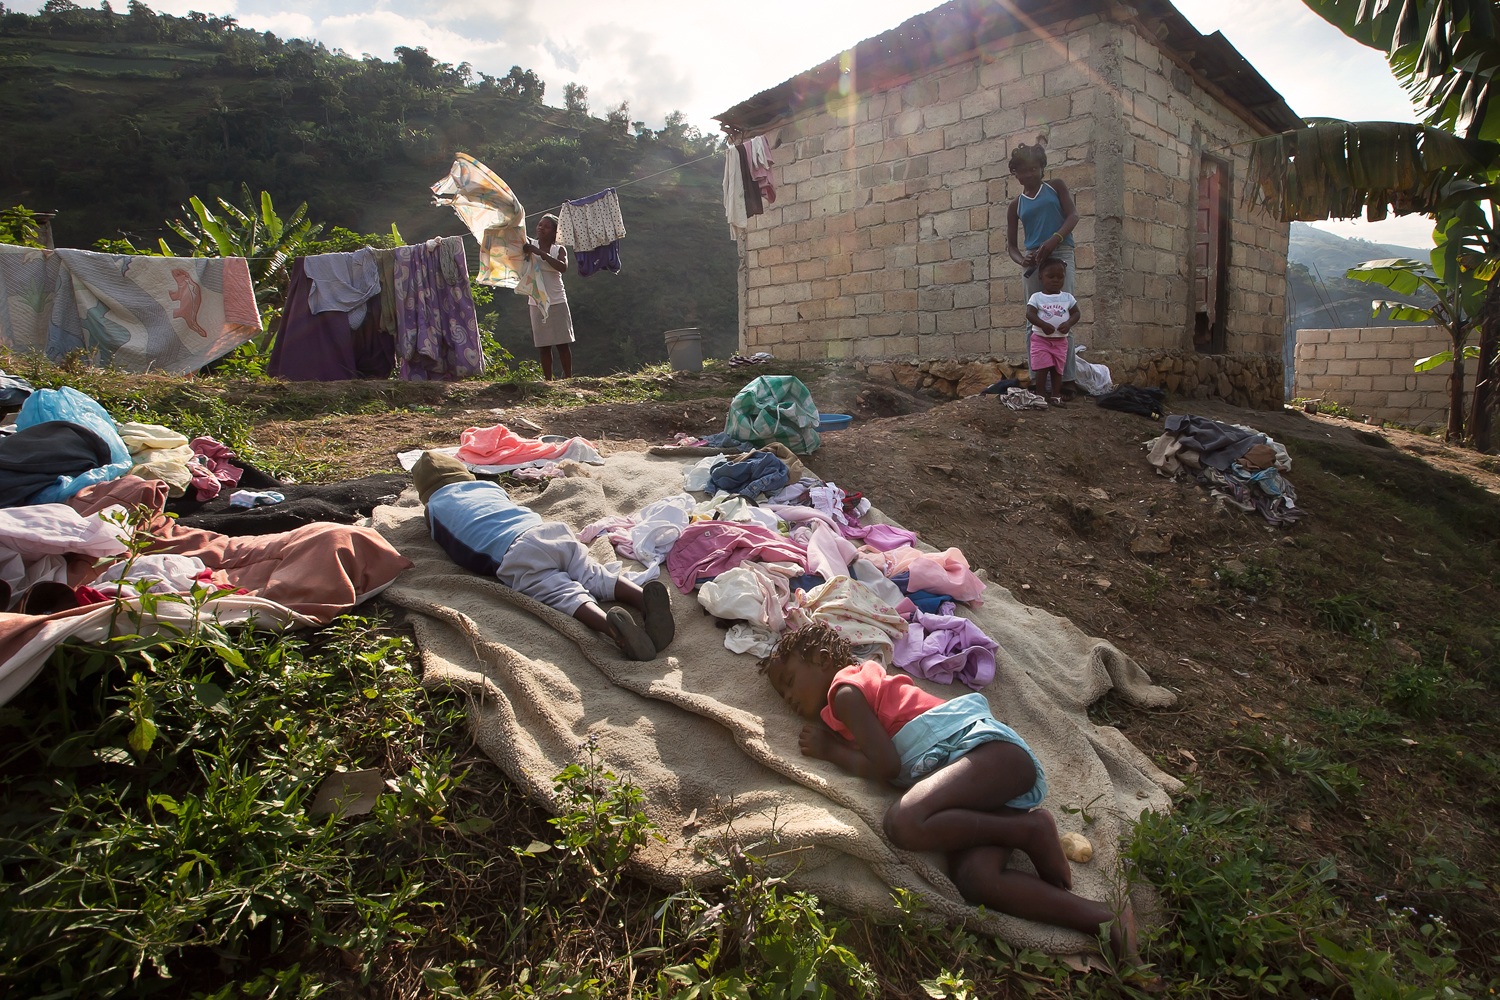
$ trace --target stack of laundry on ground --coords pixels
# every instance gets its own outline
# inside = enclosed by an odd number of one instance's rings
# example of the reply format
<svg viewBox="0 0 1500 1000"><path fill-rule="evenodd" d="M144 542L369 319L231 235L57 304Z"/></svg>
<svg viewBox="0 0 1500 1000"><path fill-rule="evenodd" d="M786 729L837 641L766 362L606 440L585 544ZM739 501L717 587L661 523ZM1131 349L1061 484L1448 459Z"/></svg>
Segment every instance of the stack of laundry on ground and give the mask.
<svg viewBox="0 0 1500 1000"><path fill-rule="evenodd" d="M116 423L98 402L70 387L32 391L0 442L0 702L9 697L40 668L51 648L67 636L100 639L119 629L179 628L195 615L257 621L268 628L322 623L386 587L408 563L373 529L329 522L354 520L323 501L317 513L273 532L249 510L231 516L257 521L236 537L203 528L194 512L230 509L232 488L243 483L293 490L240 460L229 447L209 437L189 438L165 426L138 422ZM148 614L138 602L146 594L184 596L181 601L154 604ZM109 611L117 599L134 603L128 616ZM380 498L389 502L400 489L385 484ZM188 516L177 520L163 516L169 505ZM96 604L107 613L101 618L89 609ZM378 500L363 504L366 515Z"/></svg>
<svg viewBox="0 0 1500 1000"><path fill-rule="evenodd" d="M1306 515L1306 511L1296 506L1297 497L1294 487L1284 474L1290 471L1292 461L1285 447L1267 435L1243 425L1233 425L1194 415L1173 415L1165 419L1165 433L1147 443L1150 463L1162 474L1173 478L1187 471L1216 499L1248 513L1257 511L1272 525L1287 525Z"/></svg>
<svg viewBox="0 0 1500 1000"><path fill-rule="evenodd" d="M759 448L715 434L712 447L751 450L705 456L683 469L683 493L663 498L628 516L613 516L588 525L579 535L586 542L605 535L622 558L636 559L656 573L664 568L680 591L697 594L700 605L726 625L725 646L735 652L768 656L782 631L816 621L827 623L853 644L856 653L942 683L962 682L977 689L993 679L995 644L970 621L956 613L959 605L980 603L985 588L958 548L926 552L913 532L886 524L862 522L871 509L869 499L812 475L797 456L779 442Z"/></svg>

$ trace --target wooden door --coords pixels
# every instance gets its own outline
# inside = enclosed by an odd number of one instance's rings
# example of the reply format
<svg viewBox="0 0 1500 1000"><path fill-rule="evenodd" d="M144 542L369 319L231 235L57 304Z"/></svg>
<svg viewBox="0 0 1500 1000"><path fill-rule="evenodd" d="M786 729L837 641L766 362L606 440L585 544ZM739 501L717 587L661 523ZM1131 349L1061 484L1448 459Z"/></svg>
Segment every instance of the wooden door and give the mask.
<svg viewBox="0 0 1500 1000"><path fill-rule="evenodd" d="M1194 272L1196 312L1206 314L1206 325L1212 327L1216 321L1220 263L1221 189L1222 176L1218 163L1205 159L1200 170L1195 239L1195 263Z"/></svg>

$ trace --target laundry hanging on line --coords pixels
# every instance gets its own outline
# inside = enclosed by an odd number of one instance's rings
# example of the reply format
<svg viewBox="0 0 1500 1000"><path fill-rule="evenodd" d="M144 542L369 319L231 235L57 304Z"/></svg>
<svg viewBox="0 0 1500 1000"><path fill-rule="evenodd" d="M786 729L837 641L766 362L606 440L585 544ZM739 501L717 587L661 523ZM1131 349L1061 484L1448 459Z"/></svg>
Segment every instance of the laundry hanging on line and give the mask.
<svg viewBox="0 0 1500 1000"><path fill-rule="evenodd" d="M468 228L480 247L480 266L474 280L482 284L511 289L526 297L538 308L545 319L550 305L536 261L522 250L527 241L525 209L505 181L471 155L459 152L447 176L432 185L434 204L452 208Z"/></svg>
<svg viewBox="0 0 1500 1000"><path fill-rule="evenodd" d="M723 197L727 220L731 230L732 238L737 240L745 235L750 217L764 213L764 205L775 202L775 190L771 168L774 164L769 143L764 136L757 136L745 142L726 147L723 183Z"/></svg>
<svg viewBox="0 0 1500 1000"><path fill-rule="evenodd" d="M579 275L584 278L600 270L620 271L619 241L626 233L616 189L609 188L587 197L564 203L559 209L557 241L574 249Z"/></svg>
<svg viewBox="0 0 1500 1000"><path fill-rule="evenodd" d="M252 338L262 329L247 262L241 257L179 258L106 254L74 249L46 250L0 244L0 344L18 353L42 352L55 361L80 350L94 363L131 372L162 371L181 374L195 371Z"/></svg>
<svg viewBox="0 0 1500 1000"><path fill-rule="evenodd" d="M388 377L399 364L401 378L408 380L457 380L484 371L483 349L469 283L463 238L455 236L390 250L363 250L297 259L292 266L280 328L268 368L269 374L292 381L325 381Z"/></svg>

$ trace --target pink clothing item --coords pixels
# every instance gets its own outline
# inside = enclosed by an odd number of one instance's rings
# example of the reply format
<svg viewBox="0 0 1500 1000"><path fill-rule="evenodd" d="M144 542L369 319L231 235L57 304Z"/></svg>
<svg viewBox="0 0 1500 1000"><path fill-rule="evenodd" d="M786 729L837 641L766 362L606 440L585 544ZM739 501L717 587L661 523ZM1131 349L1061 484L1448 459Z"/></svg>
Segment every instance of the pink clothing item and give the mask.
<svg viewBox="0 0 1500 1000"><path fill-rule="evenodd" d="M813 521L810 535L806 543L807 551L806 567L808 574L819 576L826 580L849 575L849 564L857 555L856 547L823 522Z"/></svg>
<svg viewBox="0 0 1500 1000"><path fill-rule="evenodd" d="M714 577L749 560L765 562L792 562L800 566L806 565L806 551L777 532L759 525L739 522L701 521L689 525L682 533L665 560L665 565L676 586L684 593L691 593L699 579Z"/></svg>
<svg viewBox="0 0 1500 1000"><path fill-rule="evenodd" d="M925 553L910 546L904 546L884 552L867 545L859 550L860 554L875 564L888 577L895 577L905 570L910 572L908 591L923 590L936 594L945 594L961 601L978 603L986 586L972 572L963 553L956 546L939 553Z"/></svg>
<svg viewBox="0 0 1500 1000"><path fill-rule="evenodd" d="M852 686L862 693L889 736L894 737L906 724L931 709L944 704L944 699L930 694L915 685L910 677L903 674L889 675L880 663L872 660L844 668L835 675L829 689L830 702L836 689L844 685ZM835 732L853 741L853 733L837 719L830 704L822 709L821 717Z"/></svg>
<svg viewBox="0 0 1500 1000"><path fill-rule="evenodd" d="M189 442L189 447L197 456L196 460L188 463L189 471L194 474L190 485L196 490L196 497L199 501L212 499L217 496L223 484L238 485L244 470L231 462L237 457L231 448L210 437L200 436Z"/></svg>
<svg viewBox="0 0 1500 1000"><path fill-rule="evenodd" d="M768 204L775 202L776 196L771 168L774 164L769 144L763 136L756 136L745 144L752 179L758 187L764 201Z"/></svg>
<svg viewBox="0 0 1500 1000"><path fill-rule="evenodd" d="M570 441L548 442L520 437L502 423L486 428L469 428L461 433L461 445L455 456L458 460L476 466L516 465L534 461L556 459L564 455L569 446Z"/></svg>
<svg viewBox="0 0 1500 1000"><path fill-rule="evenodd" d="M840 525L839 530L846 538L863 540L866 546L881 551L887 551L904 546L914 546L917 540L916 533L906 529L883 524L873 524L863 527L848 525Z"/></svg>
<svg viewBox="0 0 1500 1000"><path fill-rule="evenodd" d="M222 488L222 482L212 471L199 460L195 459L186 463L186 467L192 478L189 485L194 491L195 498L200 501L204 501L216 498Z"/></svg>
<svg viewBox="0 0 1500 1000"><path fill-rule="evenodd" d="M1035 334L1031 335L1030 366L1033 372L1051 367L1061 371L1066 367L1068 341L1066 337L1050 337Z"/></svg>

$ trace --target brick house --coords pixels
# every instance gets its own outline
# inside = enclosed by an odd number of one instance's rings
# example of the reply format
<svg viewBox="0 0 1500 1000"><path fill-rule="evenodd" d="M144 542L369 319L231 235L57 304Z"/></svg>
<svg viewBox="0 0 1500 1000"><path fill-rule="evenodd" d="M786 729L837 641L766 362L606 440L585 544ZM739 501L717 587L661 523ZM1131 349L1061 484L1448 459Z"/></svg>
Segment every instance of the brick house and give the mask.
<svg viewBox="0 0 1500 1000"><path fill-rule="evenodd" d="M1247 168L1246 140L1301 126L1300 118L1219 33L1203 36L1165 0L1128 5L1111 0L953 0L718 115L732 139L765 134L774 148L777 200L751 222L740 244L740 349L806 359L847 359L888 368L906 382L939 360L956 385L958 360L990 366L970 381L1024 366L1024 301L1020 269L1006 254L1006 212L1019 187L1007 170L1011 147L1048 133L1049 176L1067 182L1079 211L1076 288L1084 318L1076 333L1088 356L1110 364L1117 381L1161 384L1190 397L1218 396L1245 405L1275 406L1282 399L1287 227L1239 198Z"/></svg>

